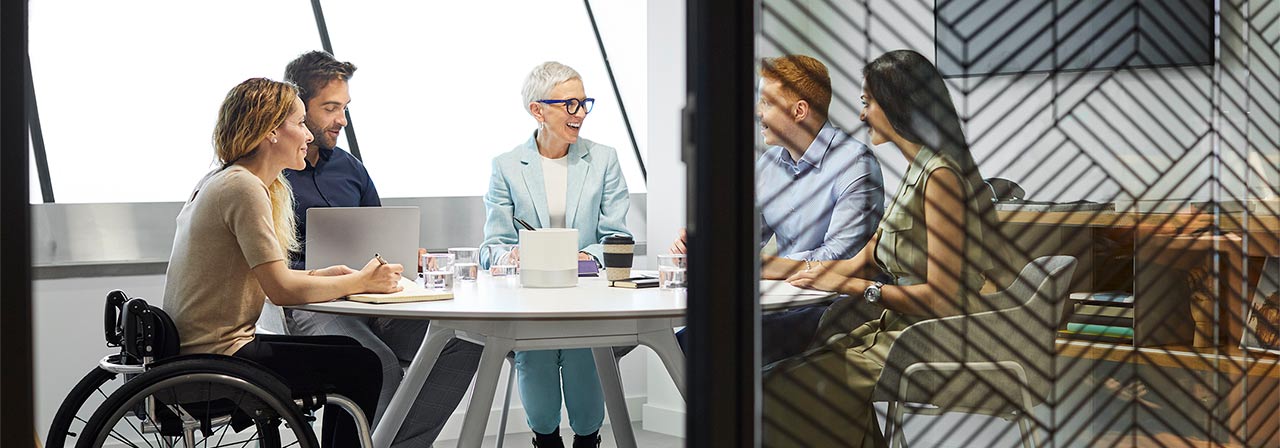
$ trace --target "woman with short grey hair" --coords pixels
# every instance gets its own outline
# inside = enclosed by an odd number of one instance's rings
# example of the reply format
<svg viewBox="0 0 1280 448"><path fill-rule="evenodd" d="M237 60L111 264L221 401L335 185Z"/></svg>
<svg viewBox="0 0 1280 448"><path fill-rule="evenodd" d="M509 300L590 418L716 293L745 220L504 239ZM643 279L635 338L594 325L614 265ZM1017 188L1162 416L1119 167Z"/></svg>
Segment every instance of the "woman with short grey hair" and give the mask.
<svg viewBox="0 0 1280 448"><path fill-rule="evenodd" d="M492 244L513 244L518 242L515 217L538 228L573 228L579 230L579 260L599 260L602 254L601 238L612 235L631 235L624 225L630 201L615 149L578 136L595 99L586 96L581 77L574 69L557 62L546 62L535 67L526 78L522 92L526 110L539 126L525 142L494 159L489 191L485 196L486 211L485 240L481 250ZM587 349L519 351L516 358L520 390L529 426L535 432L534 447L564 447L559 435L561 392L574 434L573 447L597 447L600 442L598 433L604 417L603 398L591 351ZM487 269L489 260L483 254L480 261Z"/></svg>

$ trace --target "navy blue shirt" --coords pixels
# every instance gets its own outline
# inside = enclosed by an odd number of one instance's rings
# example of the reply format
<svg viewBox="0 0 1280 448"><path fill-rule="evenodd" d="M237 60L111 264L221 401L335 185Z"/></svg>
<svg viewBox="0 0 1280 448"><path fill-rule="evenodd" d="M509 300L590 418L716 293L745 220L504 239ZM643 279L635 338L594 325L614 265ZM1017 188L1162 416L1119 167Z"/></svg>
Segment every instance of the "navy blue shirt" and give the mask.
<svg viewBox="0 0 1280 448"><path fill-rule="evenodd" d="M305 263L306 211L312 207L335 207L380 206L381 202L375 186L362 162L343 149L336 147L332 149L320 149L316 165L307 162L307 166L301 171L285 169L284 173L292 187L294 195L294 206L300 249L300 253L291 254L290 266L294 269L303 269Z"/></svg>

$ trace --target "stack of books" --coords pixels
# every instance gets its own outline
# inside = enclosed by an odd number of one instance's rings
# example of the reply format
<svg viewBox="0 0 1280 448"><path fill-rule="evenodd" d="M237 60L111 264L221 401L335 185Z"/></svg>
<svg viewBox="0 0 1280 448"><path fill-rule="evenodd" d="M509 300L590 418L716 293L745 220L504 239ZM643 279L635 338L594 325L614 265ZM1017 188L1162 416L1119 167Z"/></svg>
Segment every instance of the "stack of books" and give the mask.
<svg viewBox="0 0 1280 448"><path fill-rule="evenodd" d="M1066 327L1058 332L1062 337L1110 342L1132 343L1134 334L1133 327L1133 293L1115 291L1107 292L1081 293L1072 293L1071 298L1074 305Z"/></svg>

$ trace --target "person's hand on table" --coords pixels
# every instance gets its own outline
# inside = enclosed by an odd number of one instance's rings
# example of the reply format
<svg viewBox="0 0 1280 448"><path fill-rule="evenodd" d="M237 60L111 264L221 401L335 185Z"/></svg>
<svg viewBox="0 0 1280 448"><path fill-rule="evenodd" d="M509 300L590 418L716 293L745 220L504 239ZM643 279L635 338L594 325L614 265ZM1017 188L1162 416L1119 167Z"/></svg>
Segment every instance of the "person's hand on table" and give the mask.
<svg viewBox="0 0 1280 448"><path fill-rule="evenodd" d="M324 268L311 271L310 275L319 276L337 276L350 274L358 272L345 265L335 265Z"/></svg>
<svg viewBox="0 0 1280 448"><path fill-rule="evenodd" d="M508 264L518 267L519 265L519 247L514 247L511 251L504 255L499 257L499 261L504 258L511 263ZM499 274L498 269L498 263L494 263L490 268L490 274Z"/></svg>
<svg viewBox="0 0 1280 448"><path fill-rule="evenodd" d="M580 261L593 260L593 257L588 253L579 251L578 256L578 260Z"/></svg>
<svg viewBox="0 0 1280 448"><path fill-rule="evenodd" d="M809 263L806 269L796 273L785 280L789 283L794 286L802 288L827 291L846 292L842 290L850 279L841 275L829 272L823 263L815 261Z"/></svg>
<svg viewBox="0 0 1280 448"><path fill-rule="evenodd" d="M687 236L685 227L679 230L679 236L669 249L670 253L675 254L685 254L687 251L686 243L687 245Z"/></svg>
<svg viewBox="0 0 1280 448"><path fill-rule="evenodd" d="M378 258L373 258L366 265L366 266L356 274L362 276L362 284L364 292L375 293L392 293L401 291L403 289L399 285L403 268L401 264L385 263L381 262Z"/></svg>

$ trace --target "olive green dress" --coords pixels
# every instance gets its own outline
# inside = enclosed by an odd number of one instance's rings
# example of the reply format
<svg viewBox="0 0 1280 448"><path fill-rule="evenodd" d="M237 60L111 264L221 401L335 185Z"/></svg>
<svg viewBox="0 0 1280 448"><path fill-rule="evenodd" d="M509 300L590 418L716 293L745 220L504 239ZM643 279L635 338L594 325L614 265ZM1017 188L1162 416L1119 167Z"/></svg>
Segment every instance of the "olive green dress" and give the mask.
<svg viewBox="0 0 1280 448"><path fill-rule="evenodd" d="M871 396L892 344L905 327L923 318L886 310L878 320L868 322L826 345L774 368L763 379L763 439L765 447L813 446L830 447L886 447L873 410ZM957 164L950 158L923 147L906 171L902 183L877 231L879 240L874 252L876 263L902 286L924 283L927 264L927 234L924 222L924 192L928 178L938 169L949 169L962 179L966 178ZM992 267L992 249L1004 251L978 215L993 212L977 203L982 198L969 198L963 223L966 228L966 240L962 242L966 261L961 277L963 281L961 307L971 309L984 282L983 274Z"/></svg>

